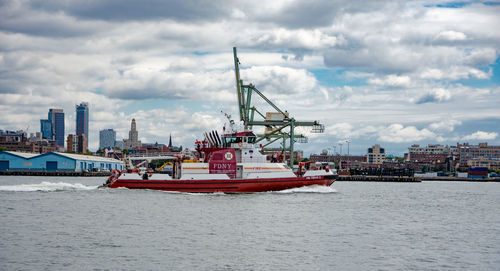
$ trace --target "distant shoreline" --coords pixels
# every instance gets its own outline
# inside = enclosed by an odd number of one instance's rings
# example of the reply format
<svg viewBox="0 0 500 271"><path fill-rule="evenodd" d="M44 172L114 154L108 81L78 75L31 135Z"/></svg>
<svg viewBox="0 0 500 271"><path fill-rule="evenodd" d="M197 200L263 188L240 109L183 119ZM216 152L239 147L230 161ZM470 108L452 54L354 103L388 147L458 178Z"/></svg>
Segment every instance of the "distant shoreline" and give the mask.
<svg viewBox="0 0 500 271"><path fill-rule="evenodd" d="M112 174L109 172L84 172L62 171L0 171L0 176L4 175L5 176L41 176L64 177L72 176L76 177L84 177L109 176Z"/></svg>
<svg viewBox="0 0 500 271"><path fill-rule="evenodd" d="M411 183L416 183L424 181L442 181L465 182L500 182L500 178L475 179L458 177L424 177L392 176L380 176L358 175L341 176L337 179L337 181L352 182L388 182Z"/></svg>

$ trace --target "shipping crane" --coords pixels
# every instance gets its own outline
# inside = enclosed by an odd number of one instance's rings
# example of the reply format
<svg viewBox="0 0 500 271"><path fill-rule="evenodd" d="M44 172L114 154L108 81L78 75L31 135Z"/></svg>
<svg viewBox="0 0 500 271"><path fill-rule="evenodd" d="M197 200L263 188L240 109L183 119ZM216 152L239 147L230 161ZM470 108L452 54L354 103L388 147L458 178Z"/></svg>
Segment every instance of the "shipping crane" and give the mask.
<svg viewBox="0 0 500 271"><path fill-rule="evenodd" d="M258 136L256 143L266 139L271 141L262 146L264 148L280 139L283 139L282 146L283 152L290 151L290 166L293 167L294 161L293 152L296 139L300 142L307 142L307 138L302 135L295 134L295 128L301 126L307 126L312 127L311 133L320 133L324 132L324 125L316 121L298 121L294 118L290 116L288 112L280 109L252 84L244 84L240 77L239 67L240 62L237 56L237 48L233 47L234 62L235 68L236 86L240 119L243 122L245 130L254 128L252 126L262 126L266 127L264 134ZM254 106L252 106L252 96L254 92L277 112L267 112L265 116ZM254 120L256 114L264 119L262 120ZM286 143L289 139L288 147Z"/></svg>

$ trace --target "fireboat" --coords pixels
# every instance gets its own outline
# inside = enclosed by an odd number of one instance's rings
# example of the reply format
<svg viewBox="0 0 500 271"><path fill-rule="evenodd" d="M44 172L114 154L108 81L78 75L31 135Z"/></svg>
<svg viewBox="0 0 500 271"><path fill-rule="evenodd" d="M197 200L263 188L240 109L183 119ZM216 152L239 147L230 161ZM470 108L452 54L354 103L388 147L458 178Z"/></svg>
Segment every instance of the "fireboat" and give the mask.
<svg viewBox="0 0 500 271"><path fill-rule="evenodd" d="M320 166L312 170L306 170L305 163L299 163L298 171L294 172L287 164L277 161L268 161L266 155L262 154L259 148L254 146L256 135L251 131L224 134L220 138L217 132L205 134L205 141L195 141L197 162L183 163L182 156L172 156L172 175L155 173L139 167L121 171L114 171L103 186L113 188L146 189L168 191L210 193L220 192L227 193L245 193L275 191L314 185L325 186L330 186L338 176L335 170Z"/></svg>

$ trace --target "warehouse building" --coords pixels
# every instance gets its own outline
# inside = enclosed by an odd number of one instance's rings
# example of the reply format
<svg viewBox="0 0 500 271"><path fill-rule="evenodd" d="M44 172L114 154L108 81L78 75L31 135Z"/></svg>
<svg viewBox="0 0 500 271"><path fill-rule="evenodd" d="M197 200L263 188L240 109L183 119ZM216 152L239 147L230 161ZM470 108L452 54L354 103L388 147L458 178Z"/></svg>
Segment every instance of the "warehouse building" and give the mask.
<svg viewBox="0 0 500 271"><path fill-rule="evenodd" d="M43 154L2 151L0 154L0 171L70 171L74 172L93 171L110 171L114 169L122 170L126 167L123 162L115 159L102 157L67 153L51 152Z"/></svg>

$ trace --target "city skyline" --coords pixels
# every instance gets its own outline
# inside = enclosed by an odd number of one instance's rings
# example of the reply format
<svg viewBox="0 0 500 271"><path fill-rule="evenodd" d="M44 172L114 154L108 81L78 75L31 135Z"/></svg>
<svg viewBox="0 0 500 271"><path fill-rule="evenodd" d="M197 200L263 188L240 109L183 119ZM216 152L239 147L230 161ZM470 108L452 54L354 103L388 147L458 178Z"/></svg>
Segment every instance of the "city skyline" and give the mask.
<svg viewBox="0 0 500 271"><path fill-rule="evenodd" d="M453 145L466 142L500 145L500 60L500 31L494 27L500 23L498 2L467 1L456 3L441 1L378 1L372 4L361 1L318 1L313 5L303 1L262 3L219 2L198 4L140 3L125 1L118 5L108 2L92 2L83 7L69 2L49 1L44 4L10 2L2 4L0 31L2 39L0 68L2 72L0 95L0 130L17 130L31 127L30 132L39 131L40 120L50 107L64 109L67 123L76 123L74 105L87 100L92 106L89 127L89 149L95 151L99 145L99 131L110 128L115 129L117 139L127 139L131 120L136 118L140 141L167 143L171 133L178 144L189 148L206 131L221 130L226 120L222 111L239 121L231 47L238 47L242 79L253 84L282 109L298 120L318 120L325 125L325 134L313 134L306 128L296 130L309 136L309 144L296 144L295 148L309 154L343 145L343 153L363 154L369 146L380 144L388 154L402 155L413 144L432 144ZM72 125L65 125L65 134L73 134ZM260 112L274 111L261 103Z"/></svg>

